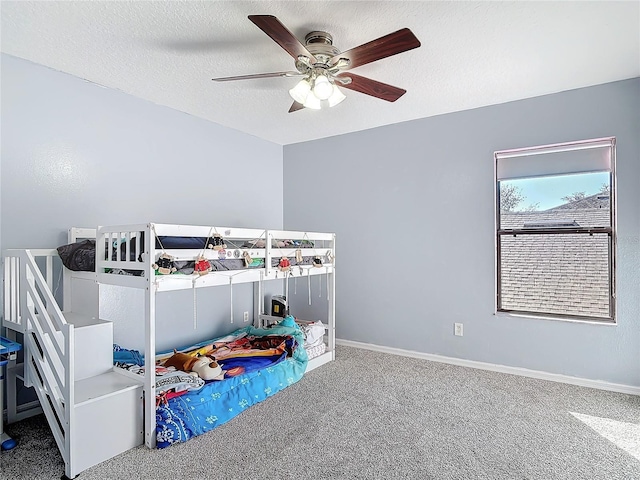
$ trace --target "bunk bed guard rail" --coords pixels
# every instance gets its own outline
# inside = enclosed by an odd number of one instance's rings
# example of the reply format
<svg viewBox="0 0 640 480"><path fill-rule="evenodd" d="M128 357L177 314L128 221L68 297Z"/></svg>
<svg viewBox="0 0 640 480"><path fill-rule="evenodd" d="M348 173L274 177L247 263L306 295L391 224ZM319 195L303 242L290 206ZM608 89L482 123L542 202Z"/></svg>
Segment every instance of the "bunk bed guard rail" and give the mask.
<svg viewBox="0 0 640 480"><path fill-rule="evenodd" d="M193 260L199 256L209 260L216 260L220 258L241 258L246 252L251 259L261 261L260 268L251 268L235 271L233 277L234 284L277 278L279 271L278 262L282 257L295 258L298 245L284 243L283 240L294 238L308 241L311 246L320 241L322 246L303 249L305 256L322 258L323 265L326 269L310 272L316 274L323 273L334 268L335 234L311 232L183 225L145 224L98 227L96 243L97 247L96 269L99 283L111 284L145 289L154 283L156 291L163 291L197 287L229 284L228 275L205 275L195 281L187 275L155 275L154 264L162 254L169 255L174 261ZM209 238L215 235L221 236L225 242L225 248L221 251L208 248L166 248L162 241L168 245L167 237L200 238Z"/></svg>

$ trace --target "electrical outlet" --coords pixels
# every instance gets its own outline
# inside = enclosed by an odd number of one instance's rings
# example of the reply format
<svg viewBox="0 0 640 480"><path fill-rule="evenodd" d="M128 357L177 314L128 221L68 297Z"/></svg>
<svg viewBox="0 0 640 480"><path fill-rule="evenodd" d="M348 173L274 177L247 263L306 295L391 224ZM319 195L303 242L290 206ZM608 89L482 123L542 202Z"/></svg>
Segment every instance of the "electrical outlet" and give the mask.
<svg viewBox="0 0 640 480"><path fill-rule="evenodd" d="M463 324L461 323L455 323L454 326L454 335L459 336L463 336Z"/></svg>
<svg viewBox="0 0 640 480"><path fill-rule="evenodd" d="M243 315L243 318L244 322L248 322L249 320L249 312L247 311L245 311Z"/></svg>

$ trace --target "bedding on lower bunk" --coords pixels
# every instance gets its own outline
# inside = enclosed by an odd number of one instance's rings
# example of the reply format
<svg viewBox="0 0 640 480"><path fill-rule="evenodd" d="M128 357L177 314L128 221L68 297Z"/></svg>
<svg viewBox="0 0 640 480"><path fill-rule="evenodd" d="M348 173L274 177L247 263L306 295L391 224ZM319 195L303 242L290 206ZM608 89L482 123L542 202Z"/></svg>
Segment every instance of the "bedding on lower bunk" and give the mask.
<svg viewBox="0 0 640 480"><path fill-rule="evenodd" d="M325 353L326 349L326 345L324 342L325 326L321 320L314 321L296 320L301 329L304 337L304 347L307 352L308 358L310 360Z"/></svg>
<svg viewBox="0 0 640 480"><path fill-rule="evenodd" d="M310 360L319 356L325 353L327 347L325 343L321 343L315 346L305 347L306 352L307 350L308 359Z"/></svg>
<svg viewBox="0 0 640 480"><path fill-rule="evenodd" d="M253 405L262 401L298 381L304 374L308 361L307 350L303 348L304 334L291 317L287 317L278 324L266 329L258 329L250 326L235 331L227 336L205 341L179 350L192 356L208 355L222 367L223 379L206 381L189 373L163 366L174 352L167 352L156 356L156 391L157 395L156 418L157 448L163 448L182 442L211 430L225 423ZM114 353L114 361L117 366L142 374L144 361L138 352L122 349L116 346Z"/></svg>

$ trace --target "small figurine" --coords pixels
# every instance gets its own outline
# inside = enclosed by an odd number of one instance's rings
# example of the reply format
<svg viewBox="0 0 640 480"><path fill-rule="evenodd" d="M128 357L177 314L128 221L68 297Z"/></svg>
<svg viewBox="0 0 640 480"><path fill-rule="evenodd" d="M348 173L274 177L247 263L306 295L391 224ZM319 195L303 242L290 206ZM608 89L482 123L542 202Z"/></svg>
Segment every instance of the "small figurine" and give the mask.
<svg viewBox="0 0 640 480"><path fill-rule="evenodd" d="M253 260L251 257L249 252L248 251L244 251L243 255L244 265L245 267L249 267L251 264Z"/></svg>
<svg viewBox="0 0 640 480"><path fill-rule="evenodd" d="M332 250L327 250L325 257L328 263L329 263L333 264L334 258L333 253L330 251Z"/></svg>
<svg viewBox="0 0 640 480"><path fill-rule="evenodd" d="M287 272L290 270L291 266L289 259L286 257L282 257L278 265L278 269L282 272Z"/></svg>
<svg viewBox="0 0 640 480"><path fill-rule="evenodd" d="M323 266L323 264L322 260L319 256L315 256L312 262L314 267L318 267L318 268Z"/></svg>
<svg viewBox="0 0 640 480"><path fill-rule="evenodd" d="M174 266L173 257L165 253L161 254L156 263L152 265L154 269L160 274L164 275L168 275L177 271L176 267Z"/></svg>
<svg viewBox="0 0 640 480"><path fill-rule="evenodd" d="M223 240L222 236L218 234L213 234L207 243L207 247L210 249L219 250L217 251L226 249L226 245Z"/></svg>
<svg viewBox="0 0 640 480"><path fill-rule="evenodd" d="M194 266L194 273L197 273L199 275L205 275L211 272L212 268L210 262L201 255L196 259Z"/></svg>

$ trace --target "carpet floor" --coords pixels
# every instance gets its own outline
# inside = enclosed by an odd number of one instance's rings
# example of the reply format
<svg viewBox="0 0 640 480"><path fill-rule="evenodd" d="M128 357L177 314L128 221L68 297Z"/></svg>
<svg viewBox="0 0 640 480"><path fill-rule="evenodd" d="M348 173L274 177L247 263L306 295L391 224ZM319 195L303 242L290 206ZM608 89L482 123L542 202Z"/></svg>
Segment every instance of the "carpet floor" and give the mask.
<svg viewBox="0 0 640 480"><path fill-rule="evenodd" d="M345 479L565 479L640 480L640 397L500 373L479 370L342 346L337 347L336 360L311 372L295 384L207 434L160 451L137 447L80 473L80 480L145 478L162 479ZM5 426L6 432L19 442L15 449L1 453L0 479L60 479L65 467L43 415Z"/></svg>

